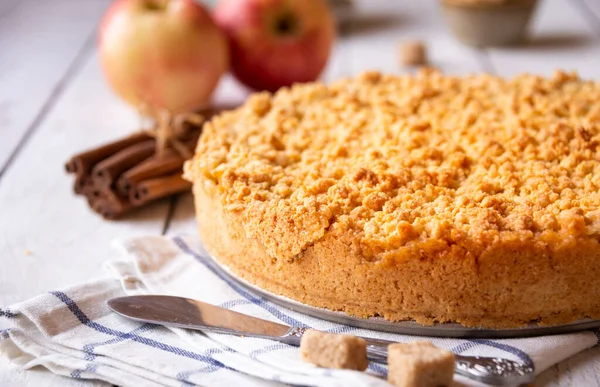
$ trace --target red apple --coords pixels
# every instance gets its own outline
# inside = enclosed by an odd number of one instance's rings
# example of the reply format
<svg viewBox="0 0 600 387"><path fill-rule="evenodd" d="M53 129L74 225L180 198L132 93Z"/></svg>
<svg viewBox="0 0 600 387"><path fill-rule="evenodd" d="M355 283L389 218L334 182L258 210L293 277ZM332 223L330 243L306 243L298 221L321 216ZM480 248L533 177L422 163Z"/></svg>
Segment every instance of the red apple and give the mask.
<svg viewBox="0 0 600 387"><path fill-rule="evenodd" d="M335 36L335 24L330 10L324 0L221 0L217 5L213 14L216 22L227 35L229 40L232 72L239 81L254 89L274 91L283 86L289 86L294 83L313 81L319 76L325 66L330 53Z"/></svg>
<svg viewBox="0 0 600 387"><path fill-rule="evenodd" d="M229 58L226 38L214 23L208 11L202 6L192 0L116 0L108 10L101 24L99 38L101 60L106 77L113 88L123 99L137 107L158 110L165 109L172 113L189 112L206 105L222 74L227 71Z"/></svg>

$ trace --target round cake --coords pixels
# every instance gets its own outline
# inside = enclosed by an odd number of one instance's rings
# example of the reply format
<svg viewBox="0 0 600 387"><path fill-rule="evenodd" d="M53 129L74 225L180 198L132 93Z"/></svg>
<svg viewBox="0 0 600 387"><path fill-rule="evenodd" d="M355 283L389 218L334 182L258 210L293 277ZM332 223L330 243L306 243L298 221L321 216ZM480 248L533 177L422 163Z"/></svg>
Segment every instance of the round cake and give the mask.
<svg viewBox="0 0 600 387"><path fill-rule="evenodd" d="M558 72L551 78L523 75L508 80L488 75L450 77L431 70L412 76L384 75L372 72L326 85L316 83L297 85L272 94L256 93L241 107L218 116L205 125L194 158L185 165L185 176L192 181L200 236L208 251L236 274L264 289L314 306L343 311L359 317L382 316L392 321L415 320L420 323L457 322L466 326L517 327L532 322L545 325L565 323L586 317L600 318L600 83L581 80L574 74Z"/></svg>

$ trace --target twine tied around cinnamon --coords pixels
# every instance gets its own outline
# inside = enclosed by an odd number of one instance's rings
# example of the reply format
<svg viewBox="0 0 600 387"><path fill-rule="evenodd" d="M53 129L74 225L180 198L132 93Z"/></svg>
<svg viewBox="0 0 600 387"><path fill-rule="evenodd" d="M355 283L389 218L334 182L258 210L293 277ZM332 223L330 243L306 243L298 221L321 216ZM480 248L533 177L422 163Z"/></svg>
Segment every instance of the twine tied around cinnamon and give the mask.
<svg viewBox="0 0 600 387"><path fill-rule="evenodd" d="M170 146L185 159L189 159L194 155L182 141L188 133L188 129L186 124L191 124L197 127L201 126L205 120L204 115L192 112L186 113L174 114L165 109L154 111L142 107L137 110L139 110L141 118L145 117L149 117L153 119L152 125L148 128L144 128L144 122L141 123L142 132L156 139L156 154L159 156L163 155L166 149Z"/></svg>

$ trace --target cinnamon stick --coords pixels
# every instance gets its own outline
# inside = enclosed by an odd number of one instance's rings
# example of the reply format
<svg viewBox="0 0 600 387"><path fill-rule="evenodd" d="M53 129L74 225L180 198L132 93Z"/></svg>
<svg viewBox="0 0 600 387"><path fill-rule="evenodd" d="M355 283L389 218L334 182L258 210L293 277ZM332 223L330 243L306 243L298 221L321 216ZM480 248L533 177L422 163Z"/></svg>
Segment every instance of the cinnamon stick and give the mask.
<svg viewBox="0 0 600 387"><path fill-rule="evenodd" d="M99 162L92 170L92 177L95 183L99 187L103 187L110 186L120 174L152 156L155 150L155 139L150 139L130 146Z"/></svg>
<svg viewBox="0 0 600 387"><path fill-rule="evenodd" d="M191 187L191 183L183 179L180 172L179 172L166 176L143 181L136 186L130 191L129 200L132 205L136 207L141 206L151 201L185 191L189 191Z"/></svg>
<svg viewBox="0 0 600 387"><path fill-rule="evenodd" d="M75 173L78 177L82 177L91 171L92 167L97 163L113 154L132 145L151 138L147 133L139 132L114 142L109 143L98 148L89 150L78 154L74 156L65 164L65 168L68 173Z"/></svg>
<svg viewBox="0 0 600 387"><path fill-rule="evenodd" d="M121 175L117 181L116 186L117 192L123 196L128 196L131 189L137 185L142 181L174 173L174 172L181 171L185 160L177 153L172 150L168 150L164 156L154 156L128 170Z"/></svg>
<svg viewBox="0 0 600 387"><path fill-rule="evenodd" d="M93 210L107 219L116 219L120 217L133 206L125 199L119 197L112 191L109 190L100 196L93 198L88 197L88 200Z"/></svg>
<svg viewBox="0 0 600 387"><path fill-rule="evenodd" d="M126 171L120 176L116 183L116 188L118 193L123 196L128 196L130 189L142 181L170 174L181 170L186 159L181 155L184 153L179 150L168 147L162 155L154 155L141 163ZM189 152L189 157L193 157L193 150L199 138L200 131L196 129L196 133L191 133L188 140L179 144L184 147Z"/></svg>
<svg viewBox="0 0 600 387"><path fill-rule="evenodd" d="M99 196L99 193L97 188L94 183L93 178L92 180L89 176L85 176L81 179L81 183L76 182L76 184L80 184L81 188L81 194L87 197L88 196Z"/></svg>
<svg viewBox="0 0 600 387"><path fill-rule="evenodd" d="M81 176L80 177L78 173L75 178L75 181L73 187L75 193L78 194L84 194L85 188L89 183L88 183L90 179L89 176L83 175Z"/></svg>
<svg viewBox="0 0 600 387"><path fill-rule="evenodd" d="M206 116L192 115L170 117L167 128L170 132L165 139L166 147L157 152L156 145L160 136L159 130L138 133L71 157L65 165L66 172L75 174L74 191L86 197L90 207L106 219L117 219L133 208L142 206L157 199L189 190L192 185L180 177L185 158L191 157Z"/></svg>

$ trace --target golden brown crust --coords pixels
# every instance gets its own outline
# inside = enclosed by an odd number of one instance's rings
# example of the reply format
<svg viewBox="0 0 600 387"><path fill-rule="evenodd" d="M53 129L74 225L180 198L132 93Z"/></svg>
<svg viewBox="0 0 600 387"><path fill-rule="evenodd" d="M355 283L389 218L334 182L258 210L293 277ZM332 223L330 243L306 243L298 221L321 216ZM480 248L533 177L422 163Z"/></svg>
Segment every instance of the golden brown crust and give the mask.
<svg viewBox="0 0 600 387"><path fill-rule="evenodd" d="M194 159L186 165L186 176L193 180L200 234L210 252L241 276L267 289L313 305L364 316L381 315L392 320L414 319L422 323L454 321L473 326L518 326L535 319L544 324L564 323L586 316L600 317L600 193L600 154L597 147L600 136L600 85L560 72L552 78L521 76L509 81L485 75L464 78L446 77L434 72L425 72L415 77L396 77L370 73L331 85L309 84L278 92L273 98L265 94L255 95L244 107L220 116L206 126Z"/></svg>

